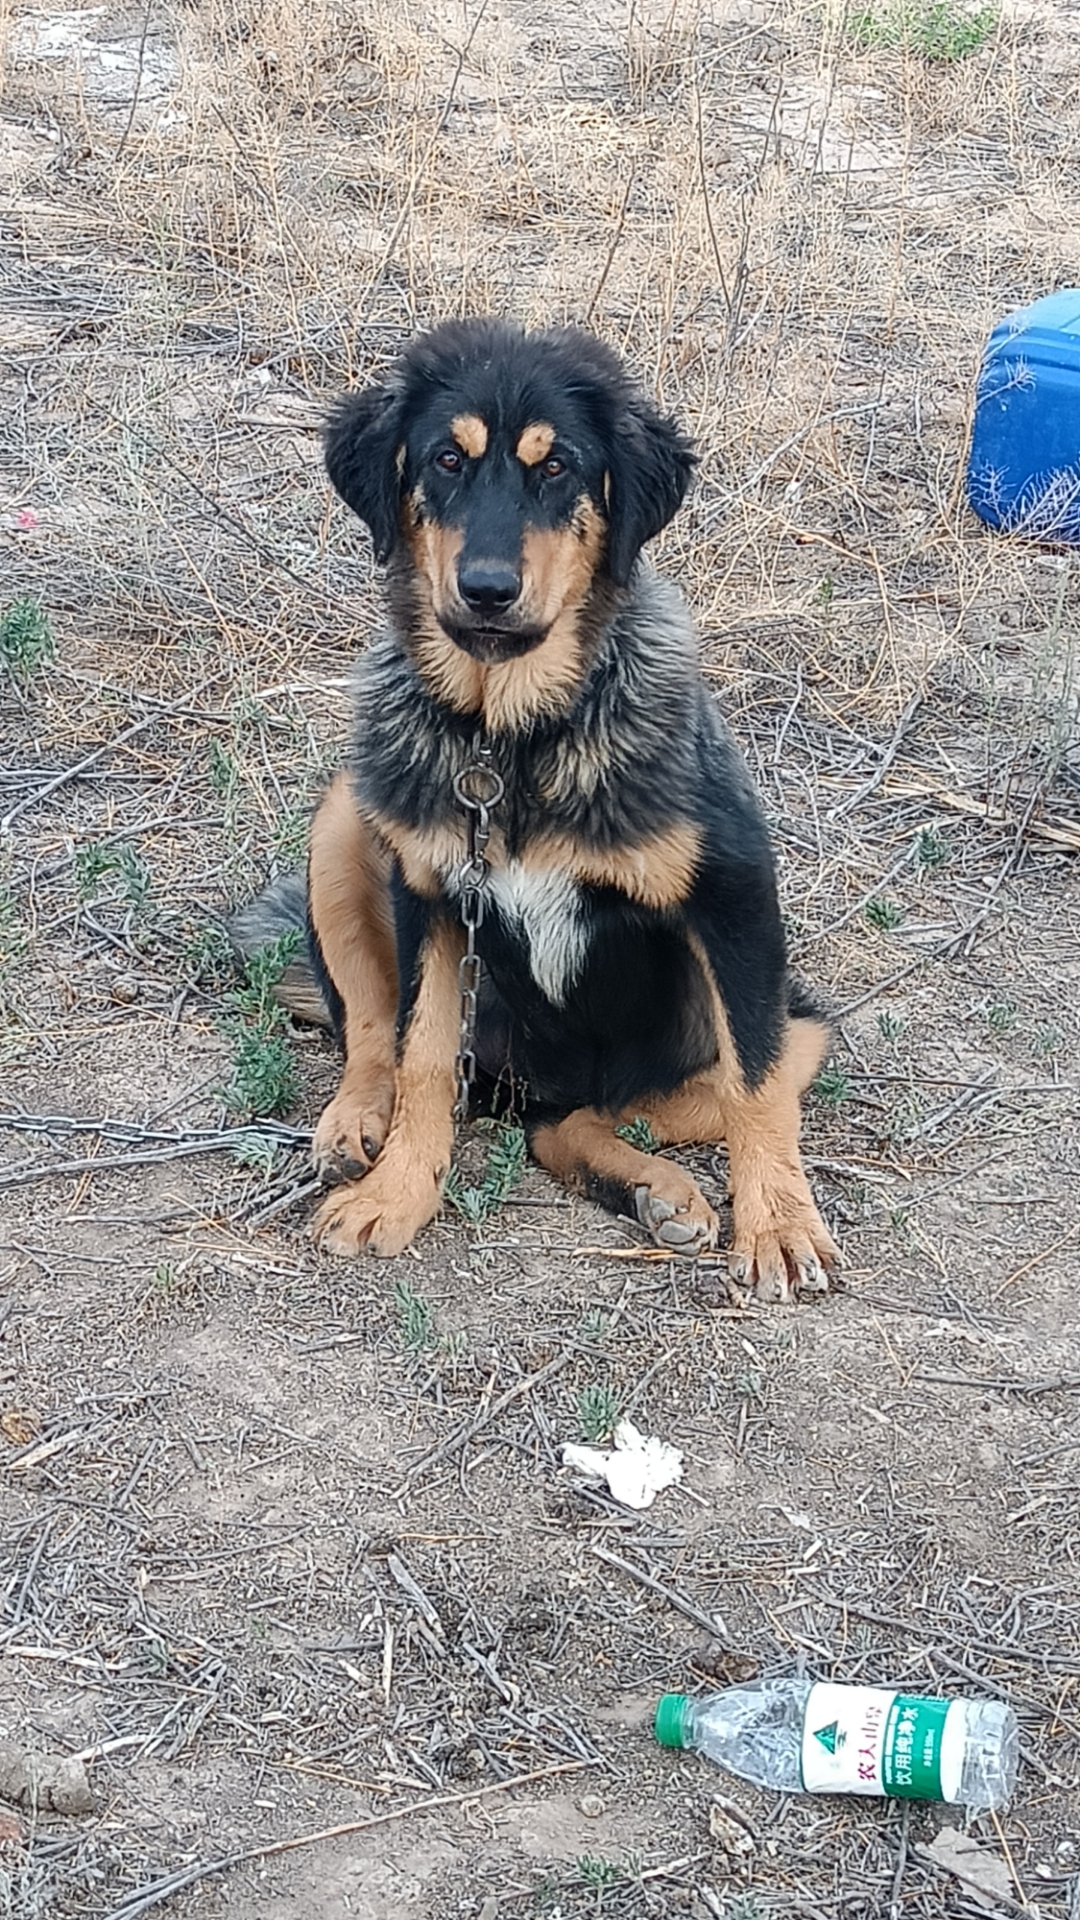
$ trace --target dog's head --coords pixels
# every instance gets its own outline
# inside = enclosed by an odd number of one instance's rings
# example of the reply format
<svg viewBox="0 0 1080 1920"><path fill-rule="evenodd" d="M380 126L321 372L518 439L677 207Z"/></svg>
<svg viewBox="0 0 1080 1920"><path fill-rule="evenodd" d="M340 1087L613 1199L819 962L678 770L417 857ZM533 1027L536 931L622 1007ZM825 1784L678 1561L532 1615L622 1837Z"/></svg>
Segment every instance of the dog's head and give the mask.
<svg viewBox="0 0 1080 1920"><path fill-rule="evenodd" d="M501 321L480 319L446 324L414 340L383 383L339 402L330 418L326 446L327 469L338 493L369 526L380 562L406 547L444 635L476 660L501 662L540 646L560 616L583 605L599 575L625 586L642 546L670 520L683 498L694 463L690 443L633 383L616 355L589 334L572 329L527 334Z"/></svg>

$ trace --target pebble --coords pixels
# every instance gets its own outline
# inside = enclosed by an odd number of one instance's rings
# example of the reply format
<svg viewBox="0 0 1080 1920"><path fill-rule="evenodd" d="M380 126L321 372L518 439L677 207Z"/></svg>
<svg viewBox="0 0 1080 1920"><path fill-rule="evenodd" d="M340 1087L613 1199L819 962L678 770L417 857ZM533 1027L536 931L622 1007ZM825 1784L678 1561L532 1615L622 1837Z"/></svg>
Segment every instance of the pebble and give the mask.
<svg viewBox="0 0 1080 1920"><path fill-rule="evenodd" d="M598 1818L605 1812L605 1803L599 1795L592 1793L588 1793L583 1796L579 1803L580 1813L589 1818Z"/></svg>

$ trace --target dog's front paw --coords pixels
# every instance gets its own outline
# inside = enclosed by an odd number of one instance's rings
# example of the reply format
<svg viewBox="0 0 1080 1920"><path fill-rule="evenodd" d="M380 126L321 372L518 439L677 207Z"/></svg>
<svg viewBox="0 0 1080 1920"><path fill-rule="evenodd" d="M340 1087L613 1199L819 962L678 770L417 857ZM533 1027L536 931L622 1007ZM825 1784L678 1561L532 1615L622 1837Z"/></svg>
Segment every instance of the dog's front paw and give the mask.
<svg viewBox="0 0 1080 1920"><path fill-rule="evenodd" d="M841 1255L823 1222L806 1183L771 1195L763 1192L749 1199L736 1197L734 1241L727 1260L730 1276L739 1285L752 1285L758 1300L781 1305L797 1294L819 1294L828 1291L830 1271L841 1265Z"/></svg>
<svg viewBox="0 0 1080 1920"><path fill-rule="evenodd" d="M400 1253L435 1215L441 1199L442 1179L437 1172L403 1160L388 1150L365 1178L334 1189L321 1203L312 1222L312 1235L321 1247L353 1259L365 1250L386 1257Z"/></svg>
<svg viewBox="0 0 1080 1920"><path fill-rule="evenodd" d="M695 1255L715 1247L718 1233L717 1216L692 1178L670 1162L658 1159L655 1163L656 1171L648 1185L639 1185L635 1190L635 1203L638 1219L648 1230L657 1244L673 1252Z"/></svg>
<svg viewBox="0 0 1080 1920"><path fill-rule="evenodd" d="M315 1128L312 1146L312 1160L316 1171L326 1184L354 1180L368 1171L380 1153L390 1125L394 1094L391 1077L385 1085L376 1086L371 1093L355 1093L344 1085L324 1110Z"/></svg>

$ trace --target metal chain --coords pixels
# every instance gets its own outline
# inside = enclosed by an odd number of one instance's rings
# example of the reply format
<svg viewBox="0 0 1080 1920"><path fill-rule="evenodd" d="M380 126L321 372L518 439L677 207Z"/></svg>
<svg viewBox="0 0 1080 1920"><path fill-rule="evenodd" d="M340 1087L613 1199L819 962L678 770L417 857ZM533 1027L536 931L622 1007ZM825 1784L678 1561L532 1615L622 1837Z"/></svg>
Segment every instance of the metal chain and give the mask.
<svg viewBox="0 0 1080 1920"><path fill-rule="evenodd" d="M460 1035L455 1067L457 1090L453 1119L459 1124L466 1119L476 1071L475 1044L482 965L476 946L476 936L483 923L490 869L485 855L491 832L490 811L504 798L505 784L492 765L490 746L478 730L473 742L471 761L452 783L455 797L466 812L466 855L458 874L461 920L466 932L466 950L459 964Z"/></svg>

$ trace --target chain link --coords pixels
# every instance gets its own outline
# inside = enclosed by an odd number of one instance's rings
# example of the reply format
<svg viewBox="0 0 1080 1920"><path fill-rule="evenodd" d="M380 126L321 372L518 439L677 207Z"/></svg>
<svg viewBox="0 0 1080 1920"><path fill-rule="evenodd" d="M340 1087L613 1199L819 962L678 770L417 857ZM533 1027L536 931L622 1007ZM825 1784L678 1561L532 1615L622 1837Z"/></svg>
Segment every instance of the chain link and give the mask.
<svg viewBox="0 0 1080 1920"><path fill-rule="evenodd" d="M458 873L461 920L466 932L466 949L459 964L460 1026L459 1047L455 1063L457 1094L454 1110L455 1123L466 1120L476 1069L475 1043L481 978L481 962L475 939L484 921L490 867L485 855L491 832L490 811L504 798L505 784L492 765L490 746L478 730L473 742L471 762L454 780L453 793L466 813L466 854Z"/></svg>

